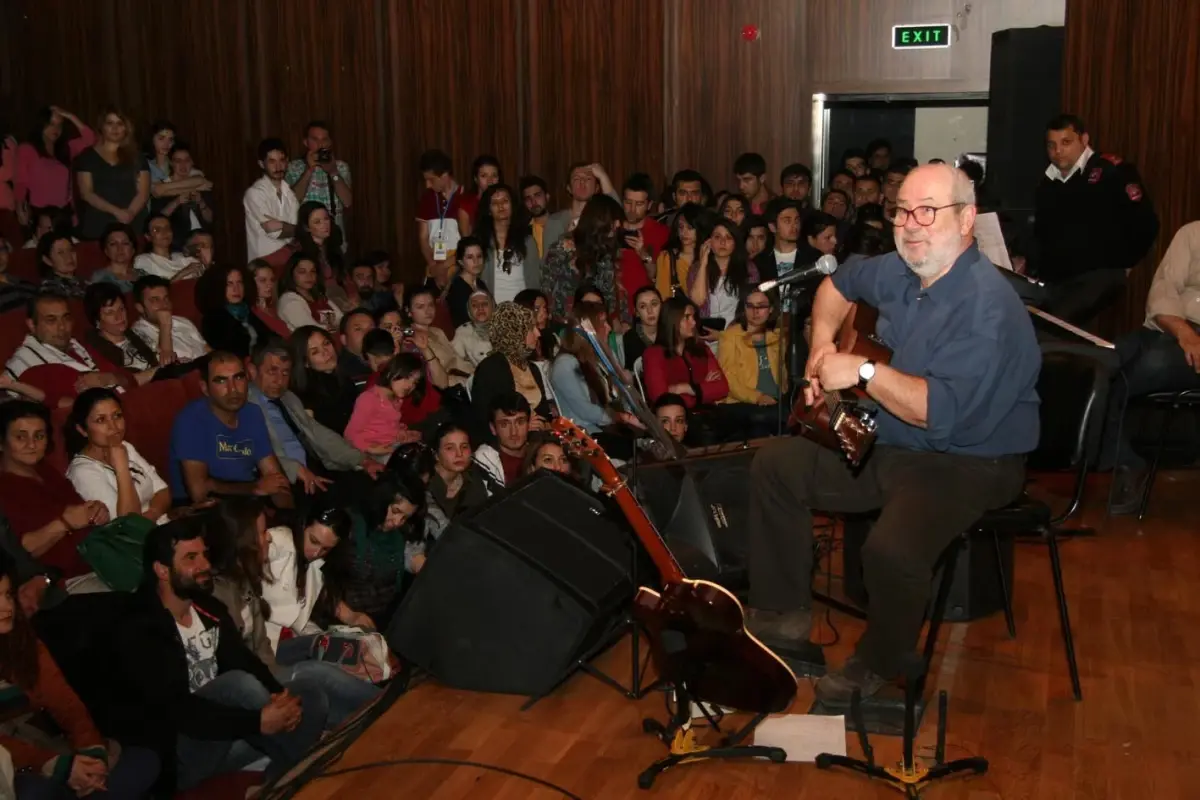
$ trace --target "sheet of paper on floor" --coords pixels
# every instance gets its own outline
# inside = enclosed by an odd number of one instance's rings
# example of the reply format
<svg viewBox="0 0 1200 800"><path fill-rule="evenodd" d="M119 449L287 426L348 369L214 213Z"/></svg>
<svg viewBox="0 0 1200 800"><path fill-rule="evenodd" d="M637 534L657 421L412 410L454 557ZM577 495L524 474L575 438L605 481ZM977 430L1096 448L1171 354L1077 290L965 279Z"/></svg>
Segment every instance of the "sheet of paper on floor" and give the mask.
<svg viewBox="0 0 1200 800"><path fill-rule="evenodd" d="M819 753L846 755L846 736L844 716L829 716L792 714L771 717L763 721L755 730L754 745L782 747L787 753L787 761L812 763Z"/></svg>

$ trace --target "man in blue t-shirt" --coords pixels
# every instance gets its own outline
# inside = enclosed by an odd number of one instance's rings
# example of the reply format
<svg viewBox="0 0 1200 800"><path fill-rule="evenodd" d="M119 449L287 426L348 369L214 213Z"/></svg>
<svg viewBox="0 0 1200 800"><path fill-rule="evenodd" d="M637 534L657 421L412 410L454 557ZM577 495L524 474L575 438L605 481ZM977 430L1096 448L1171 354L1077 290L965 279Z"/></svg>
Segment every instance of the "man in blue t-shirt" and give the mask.
<svg viewBox="0 0 1200 800"><path fill-rule="evenodd" d="M1018 296L974 243L975 199L972 184L963 173L945 164L917 167L903 180L893 221L897 251L843 267L821 284L812 307L812 348L805 371L807 401L858 385L878 406L878 440L859 470L851 469L842 455L801 437L779 440L759 449L751 466L749 540L750 613L747 626L756 636L809 662L813 563L812 509L836 513L881 512L861 550L863 577L870 600L866 630L842 669L825 675L816 685L816 697L827 707L846 707L856 689L866 704L885 684L908 674L925 615L934 567L944 549L987 511L1007 505L1022 493L1025 455L1036 447L1039 437L1037 382L1042 360L1029 315ZM888 364L837 351L835 337L856 301L878 309L877 335L893 353Z"/></svg>
<svg viewBox="0 0 1200 800"><path fill-rule="evenodd" d="M248 403L248 378L246 368L235 355L224 352L213 352L209 358L202 386L205 396L192 402L178 414L173 425L170 449L170 480L173 496L180 503L200 502L213 495L254 495L270 497L277 507L293 507L290 483L273 452L263 413L258 406Z"/></svg>

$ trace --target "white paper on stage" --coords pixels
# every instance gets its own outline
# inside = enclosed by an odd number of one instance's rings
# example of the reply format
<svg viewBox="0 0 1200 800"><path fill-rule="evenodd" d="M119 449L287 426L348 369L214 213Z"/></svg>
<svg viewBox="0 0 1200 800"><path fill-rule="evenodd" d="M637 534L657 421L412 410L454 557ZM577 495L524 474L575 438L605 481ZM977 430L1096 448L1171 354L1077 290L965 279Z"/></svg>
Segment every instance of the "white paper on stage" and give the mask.
<svg viewBox="0 0 1200 800"><path fill-rule="evenodd" d="M758 746L780 747L786 751L788 762L812 763L820 753L846 756L846 736L844 716L828 716L793 714L771 717L765 720L755 729L754 744Z"/></svg>
<svg viewBox="0 0 1200 800"><path fill-rule="evenodd" d="M974 228L974 235L980 251L996 266L1013 272L1013 266L1004 239L997 212L989 212L977 215Z"/></svg>

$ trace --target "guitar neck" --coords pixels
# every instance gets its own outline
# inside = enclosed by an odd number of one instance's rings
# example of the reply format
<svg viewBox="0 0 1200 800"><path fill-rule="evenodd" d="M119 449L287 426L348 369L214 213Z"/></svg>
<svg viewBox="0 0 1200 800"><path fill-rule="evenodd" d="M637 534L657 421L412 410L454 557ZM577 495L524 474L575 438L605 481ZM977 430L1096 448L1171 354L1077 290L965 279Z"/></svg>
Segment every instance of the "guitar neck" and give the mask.
<svg viewBox="0 0 1200 800"><path fill-rule="evenodd" d="M628 486L623 482L610 494L616 501L661 575L664 585L679 583L687 577L653 524L646 514Z"/></svg>

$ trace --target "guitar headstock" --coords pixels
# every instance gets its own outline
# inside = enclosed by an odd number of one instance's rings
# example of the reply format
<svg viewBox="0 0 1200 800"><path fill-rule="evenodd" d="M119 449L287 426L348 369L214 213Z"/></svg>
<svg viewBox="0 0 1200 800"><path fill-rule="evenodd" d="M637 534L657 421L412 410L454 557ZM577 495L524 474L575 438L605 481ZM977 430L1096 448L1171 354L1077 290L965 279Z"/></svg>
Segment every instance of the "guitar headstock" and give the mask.
<svg viewBox="0 0 1200 800"><path fill-rule="evenodd" d="M551 431L566 451L575 457L588 461L607 488L615 490L622 485L623 481L601 446L584 430L567 417L559 416L551 422Z"/></svg>

